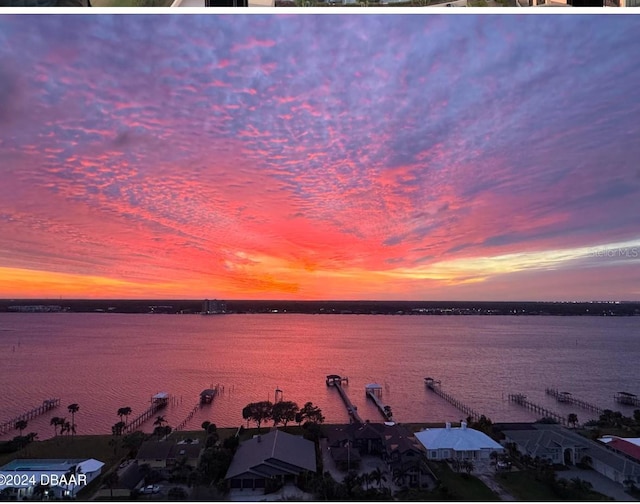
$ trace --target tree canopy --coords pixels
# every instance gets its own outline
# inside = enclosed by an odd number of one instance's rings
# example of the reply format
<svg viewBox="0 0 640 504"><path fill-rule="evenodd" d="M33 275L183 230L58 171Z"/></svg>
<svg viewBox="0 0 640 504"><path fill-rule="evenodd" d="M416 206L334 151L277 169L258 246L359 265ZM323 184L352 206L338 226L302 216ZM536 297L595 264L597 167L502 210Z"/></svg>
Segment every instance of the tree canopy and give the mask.
<svg viewBox="0 0 640 504"><path fill-rule="evenodd" d="M273 405L272 410L271 418L273 419L274 425L281 423L286 427L288 422L295 421L296 415L299 411L299 407L295 402L289 401L279 401Z"/></svg>
<svg viewBox="0 0 640 504"><path fill-rule="evenodd" d="M272 417L273 402L267 401L261 401L259 402L251 403L243 408L242 413L243 419L250 421L254 421L259 429L260 429L262 423Z"/></svg>

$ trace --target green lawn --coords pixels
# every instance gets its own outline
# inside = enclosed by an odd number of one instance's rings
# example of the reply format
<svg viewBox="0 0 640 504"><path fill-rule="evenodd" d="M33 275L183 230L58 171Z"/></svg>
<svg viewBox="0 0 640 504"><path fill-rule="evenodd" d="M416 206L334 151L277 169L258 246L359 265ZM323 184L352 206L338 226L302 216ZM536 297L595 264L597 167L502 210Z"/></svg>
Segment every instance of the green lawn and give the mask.
<svg viewBox="0 0 640 504"><path fill-rule="evenodd" d="M564 500L587 501L593 501L610 500L605 496L595 491L591 491L585 494L567 490L570 495L561 496L550 484L536 480L535 475L533 471L528 470L526 471L518 471L507 473L503 473L498 476L501 485L520 501L553 501ZM563 477L561 472L558 477Z"/></svg>
<svg viewBox="0 0 640 504"><path fill-rule="evenodd" d="M516 472L503 473L498 476L499 483L515 497L519 500L530 501L550 501L560 499L553 489L548 485L536 480L534 474L529 471L514 471Z"/></svg>
<svg viewBox="0 0 640 504"><path fill-rule="evenodd" d="M491 490L480 480L474 476L468 475L465 473L455 473L445 462L429 462L430 467L441 482L440 488L433 493L439 498L446 500L473 501L495 501L500 500L499 496ZM442 493L442 487L446 487L446 492Z"/></svg>

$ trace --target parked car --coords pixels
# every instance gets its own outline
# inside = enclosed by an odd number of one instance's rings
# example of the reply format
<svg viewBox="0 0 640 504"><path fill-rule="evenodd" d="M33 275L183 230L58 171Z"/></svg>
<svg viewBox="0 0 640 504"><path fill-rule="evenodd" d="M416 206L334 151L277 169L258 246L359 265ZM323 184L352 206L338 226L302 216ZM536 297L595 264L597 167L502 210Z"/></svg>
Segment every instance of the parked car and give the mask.
<svg viewBox="0 0 640 504"><path fill-rule="evenodd" d="M156 494L160 492L160 486L156 485L149 485L145 487L144 487L142 491L143 494Z"/></svg>

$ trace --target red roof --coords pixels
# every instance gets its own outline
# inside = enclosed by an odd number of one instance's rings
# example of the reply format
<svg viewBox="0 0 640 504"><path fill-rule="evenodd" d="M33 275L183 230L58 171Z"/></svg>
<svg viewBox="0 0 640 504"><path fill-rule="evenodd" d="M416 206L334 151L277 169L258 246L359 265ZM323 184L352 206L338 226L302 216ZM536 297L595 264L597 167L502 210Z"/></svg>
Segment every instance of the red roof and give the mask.
<svg viewBox="0 0 640 504"><path fill-rule="evenodd" d="M640 446L620 438L615 438L606 445L639 461L640 461Z"/></svg>

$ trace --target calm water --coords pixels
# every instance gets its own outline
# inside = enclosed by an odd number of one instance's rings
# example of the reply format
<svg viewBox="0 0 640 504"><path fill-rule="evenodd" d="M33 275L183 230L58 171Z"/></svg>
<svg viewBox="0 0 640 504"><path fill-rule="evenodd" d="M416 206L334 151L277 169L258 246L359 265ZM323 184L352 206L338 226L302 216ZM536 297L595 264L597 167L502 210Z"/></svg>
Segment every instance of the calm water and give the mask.
<svg viewBox="0 0 640 504"><path fill-rule="evenodd" d="M444 389L494 420L530 421L536 416L502 399L510 392L524 392L533 400L561 413L576 412L583 422L593 416L584 410L558 404L544 393L545 386L554 386L604 407L633 411L613 403L613 393L622 390L640 394L640 318L593 317L349 316L272 314L258 315L197 316L90 314L0 314L0 423L52 397L61 397L63 407L31 421L27 431L37 431L42 439L54 434L48 420L53 416L69 416L65 406L76 401L81 407L76 417L78 433L107 433L118 419L116 409L129 405L135 414L145 410L153 393L167 390L175 399L164 414L172 427L180 423L197 402L201 390L213 384L224 384L224 394L198 412L187 426L196 429L207 419L222 427L242 424L241 409L250 401L272 399L276 388L284 390L284 398L302 404L309 399L320 406L330 422L348 422L346 411L336 391L325 386L325 375L335 373L350 377L347 390L363 418L380 422L380 414L364 396L364 385L373 381L383 385L383 400L392 407L397 421L456 421L465 416L423 387L424 376L440 378ZM145 430L153 430L150 421Z"/></svg>

